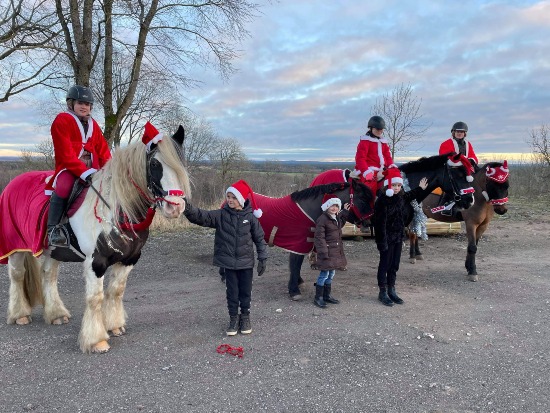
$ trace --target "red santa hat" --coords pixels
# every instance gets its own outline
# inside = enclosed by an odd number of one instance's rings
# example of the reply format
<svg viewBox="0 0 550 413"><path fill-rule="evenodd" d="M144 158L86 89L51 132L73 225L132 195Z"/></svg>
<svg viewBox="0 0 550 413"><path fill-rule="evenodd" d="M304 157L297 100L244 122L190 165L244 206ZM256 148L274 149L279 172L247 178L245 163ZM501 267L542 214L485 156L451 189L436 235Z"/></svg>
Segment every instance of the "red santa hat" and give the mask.
<svg viewBox="0 0 550 413"><path fill-rule="evenodd" d="M163 136L149 121L145 125L145 130L142 138L142 142L147 146L147 149L148 153L151 149L151 144L156 144L162 140Z"/></svg>
<svg viewBox="0 0 550 413"><path fill-rule="evenodd" d="M486 177L498 183L503 183L507 180L509 175L509 171L507 163L507 160L504 160L503 165L495 168L488 166L487 165L486 171Z"/></svg>
<svg viewBox="0 0 550 413"><path fill-rule="evenodd" d="M336 195L332 194L325 194L322 201L323 202L321 206L322 211L327 211L331 206L336 205L341 209L341 201Z"/></svg>
<svg viewBox="0 0 550 413"><path fill-rule="evenodd" d="M466 180L469 182L473 182L474 179L472 175L474 169L469 160L464 155L460 154L453 154L449 155L447 163L451 166L457 167L462 165L466 169L467 175Z"/></svg>
<svg viewBox="0 0 550 413"><path fill-rule="evenodd" d="M231 186L227 188L226 193L232 193L237 199L240 205L244 206L246 199L250 198L252 204L253 210L253 214L258 218L262 217L263 211L257 207L255 200L253 191L249 185L245 180L239 180Z"/></svg>
<svg viewBox="0 0 550 413"><path fill-rule="evenodd" d="M383 172L384 178L383 186L387 187L386 192L386 196L390 197L394 195L394 192L392 188L392 184L396 184L398 183L402 185L403 181L400 170L396 167L392 167L387 169Z"/></svg>

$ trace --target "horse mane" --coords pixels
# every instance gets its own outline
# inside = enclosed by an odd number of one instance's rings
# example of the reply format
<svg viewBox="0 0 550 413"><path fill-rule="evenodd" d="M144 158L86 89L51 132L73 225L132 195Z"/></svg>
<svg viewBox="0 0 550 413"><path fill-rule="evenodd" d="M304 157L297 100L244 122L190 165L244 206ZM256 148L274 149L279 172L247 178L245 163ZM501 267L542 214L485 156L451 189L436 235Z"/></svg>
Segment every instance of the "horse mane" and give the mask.
<svg viewBox="0 0 550 413"><path fill-rule="evenodd" d="M445 163L449 155L450 154L445 154L441 155L437 155L429 157L423 157L415 161L411 161L400 166L399 167L400 170L408 174L410 173L419 172L432 171L439 168L443 164Z"/></svg>
<svg viewBox="0 0 550 413"><path fill-rule="evenodd" d="M147 150L141 141L137 141L127 146L115 150L111 159L98 174L101 180L98 189L107 200L112 210L113 218L121 214L125 216L132 222L138 222L142 221L147 210L151 205L152 195L147 187ZM185 192L186 196L190 196L190 184L189 177L180 159L176 146L171 138L165 138L157 144L157 156L161 162L174 171L181 189ZM118 226L118 220L114 218L114 224Z"/></svg>
<svg viewBox="0 0 550 413"><path fill-rule="evenodd" d="M494 168L503 166L503 163L501 162L489 162L479 168L482 169L486 169L488 167Z"/></svg>
<svg viewBox="0 0 550 413"><path fill-rule="evenodd" d="M337 183L332 183L314 186L298 191L291 193L291 197L292 201L297 202L306 199L315 197L326 194L326 193L330 194L348 187L351 185L349 183L339 182L335 182Z"/></svg>

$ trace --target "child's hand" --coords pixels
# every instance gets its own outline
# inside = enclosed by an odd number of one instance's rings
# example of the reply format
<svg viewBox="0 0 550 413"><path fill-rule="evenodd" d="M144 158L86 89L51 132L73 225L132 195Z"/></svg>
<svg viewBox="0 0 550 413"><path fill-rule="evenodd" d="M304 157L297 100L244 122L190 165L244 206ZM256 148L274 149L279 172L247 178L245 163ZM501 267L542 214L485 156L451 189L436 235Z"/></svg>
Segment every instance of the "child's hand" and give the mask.
<svg viewBox="0 0 550 413"><path fill-rule="evenodd" d="M344 209L349 211L350 207L350 204L348 203L344 203L343 208Z"/></svg>
<svg viewBox="0 0 550 413"><path fill-rule="evenodd" d="M428 181L426 177L425 177L420 180L419 186L424 190L428 187Z"/></svg>

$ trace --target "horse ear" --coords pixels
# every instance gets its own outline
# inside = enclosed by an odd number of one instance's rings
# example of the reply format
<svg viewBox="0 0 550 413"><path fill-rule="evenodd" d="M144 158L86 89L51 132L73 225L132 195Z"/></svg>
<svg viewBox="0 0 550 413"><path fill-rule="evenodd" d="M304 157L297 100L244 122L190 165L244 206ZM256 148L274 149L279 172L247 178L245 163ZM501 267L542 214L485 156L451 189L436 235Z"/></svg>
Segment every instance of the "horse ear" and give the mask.
<svg viewBox="0 0 550 413"><path fill-rule="evenodd" d="M185 132L183 126L181 125L179 125L179 127L172 137L175 141L179 143L179 145L183 145L184 140L185 136Z"/></svg>

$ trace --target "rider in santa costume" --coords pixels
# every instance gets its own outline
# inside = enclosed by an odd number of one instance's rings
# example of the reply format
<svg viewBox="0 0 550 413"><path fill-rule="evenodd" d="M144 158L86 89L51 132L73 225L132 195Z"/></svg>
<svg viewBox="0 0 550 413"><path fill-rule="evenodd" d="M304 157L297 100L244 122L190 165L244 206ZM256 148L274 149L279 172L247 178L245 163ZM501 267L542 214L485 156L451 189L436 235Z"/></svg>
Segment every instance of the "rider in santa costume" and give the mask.
<svg viewBox="0 0 550 413"><path fill-rule="evenodd" d="M91 112L94 101L91 91L88 87L76 85L69 89L66 97L67 111L57 115L51 127L51 133L53 141L55 162L55 173L46 186L46 194L51 195L48 219L49 244L57 246L68 246L68 241L62 231L57 227L67 206L67 201L76 179L91 182L92 174L104 166L111 157L110 151L107 143L98 124L91 116Z"/></svg>
<svg viewBox="0 0 550 413"><path fill-rule="evenodd" d="M468 125L464 122L460 121L453 124L452 129L451 128L452 137L441 143L439 150L439 154L441 155L453 152L464 155L471 163L475 170L477 170L478 160L471 143L466 138L468 130ZM444 209L440 211L442 215L449 216L453 216L456 211L454 207L455 203L450 195L444 193L440 202L444 205Z"/></svg>
<svg viewBox="0 0 550 413"><path fill-rule="evenodd" d="M383 136L383 132L386 127L384 119L379 116L372 116L368 122L368 130L366 134L360 138L356 153L355 159L356 165L352 175L359 178L370 188L373 195L376 195L378 189L382 188L383 175L382 173L385 168L397 167L394 163L388 142Z"/></svg>

